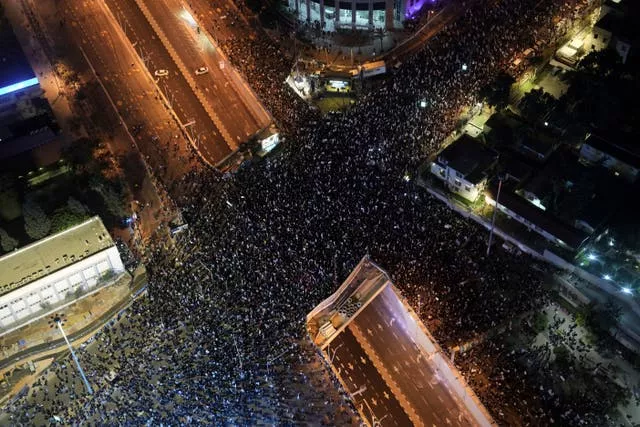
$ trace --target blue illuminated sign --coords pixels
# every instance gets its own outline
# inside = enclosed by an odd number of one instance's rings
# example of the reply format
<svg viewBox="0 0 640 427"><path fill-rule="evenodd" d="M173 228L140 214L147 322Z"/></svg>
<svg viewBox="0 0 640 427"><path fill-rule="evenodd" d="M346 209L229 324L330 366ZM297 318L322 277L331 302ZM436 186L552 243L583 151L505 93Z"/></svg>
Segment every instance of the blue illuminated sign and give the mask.
<svg viewBox="0 0 640 427"><path fill-rule="evenodd" d="M0 88L0 96L13 92L29 87L39 84L38 79L36 77L26 80Z"/></svg>

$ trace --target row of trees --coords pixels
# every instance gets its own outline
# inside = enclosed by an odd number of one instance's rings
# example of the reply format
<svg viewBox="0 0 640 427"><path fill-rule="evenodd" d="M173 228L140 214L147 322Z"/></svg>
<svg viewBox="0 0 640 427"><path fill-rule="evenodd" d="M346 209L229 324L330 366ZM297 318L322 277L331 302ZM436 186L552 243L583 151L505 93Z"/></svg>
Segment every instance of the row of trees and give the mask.
<svg viewBox="0 0 640 427"><path fill-rule="evenodd" d="M22 206L25 233L33 240L38 240L52 233L56 233L72 226L86 220L89 216L89 212L86 206L73 197L69 197L66 204L55 210L51 216L46 213L34 197L28 196ZM4 229L0 228L0 246L4 252L11 251L18 247L19 241L13 237Z"/></svg>

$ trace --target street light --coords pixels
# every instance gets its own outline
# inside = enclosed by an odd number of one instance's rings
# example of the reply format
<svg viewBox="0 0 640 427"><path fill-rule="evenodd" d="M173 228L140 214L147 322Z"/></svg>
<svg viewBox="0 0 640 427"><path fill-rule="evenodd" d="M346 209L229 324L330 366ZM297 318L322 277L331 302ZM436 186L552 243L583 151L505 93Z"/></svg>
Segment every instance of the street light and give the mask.
<svg viewBox="0 0 640 427"><path fill-rule="evenodd" d="M498 179L499 181L495 204L493 212L490 232L488 241L487 252L487 256L489 256L492 243L495 225L496 214L498 209L499 204L499 200L503 179L502 175L498 175Z"/></svg>
<svg viewBox="0 0 640 427"><path fill-rule="evenodd" d="M93 391L91 386L88 381L83 370L75 353L64 331L62 326L65 319L63 314L56 314L51 317L49 323L51 328L57 326L63 337L66 343L78 370L80 374L86 389L89 394L92 395Z"/></svg>
<svg viewBox="0 0 640 427"><path fill-rule="evenodd" d="M330 363L333 364L333 360L335 357L339 348L344 344L342 343L339 345L334 349L333 348L333 353L334 354L330 355ZM329 351L331 350L328 346Z"/></svg>

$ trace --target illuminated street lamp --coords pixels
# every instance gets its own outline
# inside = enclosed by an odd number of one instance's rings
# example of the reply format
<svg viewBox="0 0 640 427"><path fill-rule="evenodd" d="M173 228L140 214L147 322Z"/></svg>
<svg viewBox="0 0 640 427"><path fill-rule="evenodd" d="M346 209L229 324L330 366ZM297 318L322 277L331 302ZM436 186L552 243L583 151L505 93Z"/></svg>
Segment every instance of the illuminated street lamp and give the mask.
<svg viewBox="0 0 640 427"><path fill-rule="evenodd" d="M467 71L468 69L468 67L466 63L463 63L462 66L462 71Z"/></svg>
<svg viewBox="0 0 640 427"><path fill-rule="evenodd" d="M632 289L625 287L624 286L621 290L623 293L628 294L629 294L629 295L633 293Z"/></svg>
<svg viewBox="0 0 640 427"><path fill-rule="evenodd" d="M419 104L420 108L424 108L423 109L427 107L427 101L424 99L422 99Z"/></svg>
<svg viewBox="0 0 640 427"><path fill-rule="evenodd" d="M611 276L607 274L606 274L602 277L606 280L611 280Z"/></svg>
<svg viewBox="0 0 640 427"><path fill-rule="evenodd" d="M333 349L333 354L330 355L330 363L332 364L335 357L339 348L342 347L343 343L337 346L337 347ZM327 345L327 347L329 351L331 350Z"/></svg>
<svg viewBox="0 0 640 427"><path fill-rule="evenodd" d="M597 260L597 258L595 254L591 253L589 254L588 254L587 258L592 261Z"/></svg>
<svg viewBox="0 0 640 427"><path fill-rule="evenodd" d="M60 314L56 314L51 317L49 323L51 328L57 326L63 337L66 343L78 370L80 374L86 389L89 394L93 394L93 390L86 377L84 372L74 351L63 329L62 325L64 321L64 315Z"/></svg>
<svg viewBox="0 0 640 427"><path fill-rule="evenodd" d="M501 174L498 174L498 180L499 180L495 204L493 212L490 232L488 241L487 250L487 256L489 256L492 243L495 225L495 221L497 212L499 205L499 200L500 194L503 178Z"/></svg>

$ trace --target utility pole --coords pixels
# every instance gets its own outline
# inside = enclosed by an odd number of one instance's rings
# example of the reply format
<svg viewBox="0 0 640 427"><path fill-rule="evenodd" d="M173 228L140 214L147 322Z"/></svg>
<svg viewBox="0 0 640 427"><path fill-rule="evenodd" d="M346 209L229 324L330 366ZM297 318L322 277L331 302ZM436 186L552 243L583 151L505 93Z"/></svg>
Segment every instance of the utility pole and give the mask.
<svg viewBox="0 0 640 427"><path fill-rule="evenodd" d="M498 209L500 193L503 180L502 176L498 176L499 181L495 204L492 217L492 221L490 231L488 242L486 255L489 256L493 239L496 215Z"/></svg>
<svg viewBox="0 0 640 427"><path fill-rule="evenodd" d="M61 315L56 315L52 317L52 323L50 327L57 326L63 337L67 345L73 359L80 374L86 389L89 394L92 395L93 391L91 386L88 381L83 370L75 353L66 335L62 326L63 322L63 319Z"/></svg>

